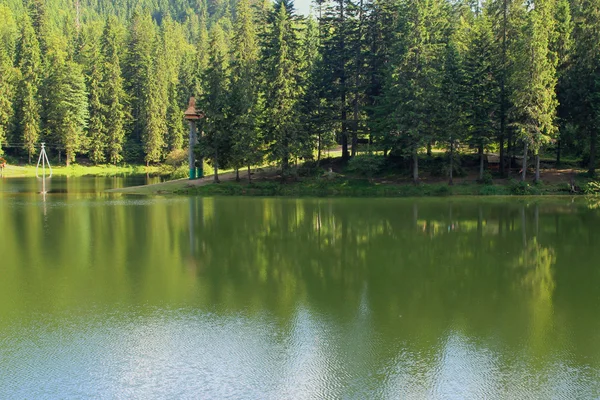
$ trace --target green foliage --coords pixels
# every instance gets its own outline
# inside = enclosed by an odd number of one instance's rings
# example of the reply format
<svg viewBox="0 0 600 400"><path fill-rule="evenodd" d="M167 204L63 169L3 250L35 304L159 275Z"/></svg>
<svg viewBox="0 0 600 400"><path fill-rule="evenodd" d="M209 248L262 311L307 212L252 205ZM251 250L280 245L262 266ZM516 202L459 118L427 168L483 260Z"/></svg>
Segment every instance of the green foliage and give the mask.
<svg viewBox="0 0 600 400"><path fill-rule="evenodd" d="M365 1L333 0L315 3L313 17L298 17L290 0L271 2L181 0L121 2L78 2L80 14L75 13L75 2L30 0L24 3L9 1L0 3L0 151L17 158L24 154L15 144L32 156L41 140L68 153L67 160L86 153L92 163L132 161L161 162L169 152L186 147L186 127L182 113L191 95L207 118L199 122L202 156L219 168L261 164L265 159L280 164L284 176L298 172L294 166L321 157L324 149L341 145L345 162L357 151L359 139L368 139L369 151L382 151L403 158L402 168L412 169L414 181L419 180L419 154L432 145L454 155L438 165L426 162L423 168L438 176L462 174L456 157L467 143L473 148L505 151L508 142L513 153L524 144L535 154L559 138L562 153L581 156L594 174L600 120L600 52L594 50L599 44L600 4L596 1L536 0L528 3L498 0L478 4L445 0L397 0ZM85 102L89 118L80 111ZM79 86L82 71L86 88Z"/></svg>
<svg viewBox="0 0 600 400"><path fill-rule="evenodd" d="M125 99L126 95L123 86L123 78L121 72L121 65L118 51L119 43L117 31L117 23L114 17L108 17L105 24L101 42L101 50L103 63L102 68L102 82L101 86L103 93L101 99L103 106L106 136L107 142L106 146L107 158L111 163L116 164L123 160L123 147L125 139Z"/></svg>
<svg viewBox="0 0 600 400"><path fill-rule="evenodd" d="M493 183L493 179L492 175L489 171L485 171L482 178L480 179L478 179L478 183L486 185L492 185Z"/></svg>
<svg viewBox="0 0 600 400"><path fill-rule="evenodd" d="M386 159L382 156L373 154L363 154L361 155L357 155L351 158L348 164L348 170L356 173L362 176L367 177L371 182L375 174L380 171Z"/></svg>
<svg viewBox="0 0 600 400"><path fill-rule="evenodd" d="M510 193L514 195L535 195L539 194L539 189L535 186L532 185L527 182L521 181L512 181L509 185Z"/></svg>
<svg viewBox="0 0 600 400"><path fill-rule="evenodd" d="M268 158L272 161L280 163L283 177L290 174L290 161L293 156L298 156L297 150L299 127L298 121L299 101L302 92L300 70L297 61L299 55L300 41L294 25L295 17L292 6L283 0L277 1L268 18L269 27L263 41L263 52L261 62L264 68L264 129L267 136L268 148Z"/></svg>
<svg viewBox="0 0 600 400"><path fill-rule="evenodd" d="M32 155L35 153L35 149L40 133L40 127L39 123L40 117L40 107L38 94L40 81L41 59L39 43L29 17L26 13L21 20L21 34L17 52L17 62L20 72L20 79L17 90L17 95L15 103L15 112L18 123L18 130L21 134L24 149L28 152L30 163Z"/></svg>
<svg viewBox="0 0 600 400"><path fill-rule="evenodd" d="M205 117L202 123L204 134L200 143L200 148L203 156L211 162L215 172L215 181L218 181L218 169L226 166L230 157L228 107L230 81L228 76L229 62L228 51L224 32L219 24L211 31L209 50L209 60L208 67L203 76L204 90L202 98L203 110Z"/></svg>
<svg viewBox="0 0 600 400"><path fill-rule="evenodd" d="M596 181L591 181L587 183L586 183L584 187L584 193L587 195L597 196L600 195L600 182Z"/></svg>

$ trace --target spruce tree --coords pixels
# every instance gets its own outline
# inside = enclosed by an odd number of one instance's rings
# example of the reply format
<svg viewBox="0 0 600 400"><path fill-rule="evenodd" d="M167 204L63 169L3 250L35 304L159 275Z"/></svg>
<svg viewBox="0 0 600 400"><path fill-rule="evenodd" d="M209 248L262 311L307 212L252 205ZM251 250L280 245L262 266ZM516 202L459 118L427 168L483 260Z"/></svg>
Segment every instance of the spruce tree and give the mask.
<svg viewBox="0 0 600 400"><path fill-rule="evenodd" d="M237 12L234 30L232 54L230 112L230 117L232 133L232 164L237 172L243 165L247 167L249 181L251 180L250 169L251 165L259 163L262 158L262 143L256 122L258 115L258 81L257 76L259 51L257 35L249 0L240 0L237 5Z"/></svg>
<svg viewBox="0 0 600 400"><path fill-rule="evenodd" d="M227 165L230 145L228 112L229 74L229 53L227 48L223 28L218 24L211 30L208 53L209 57L207 69L203 75L204 89L201 99L202 109L204 113L204 119L202 123L204 134L201 139L200 146L202 154L213 166L215 183L219 183L218 169Z"/></svg>
<svg viewBox="0 0 600 400"><path fill-rule="evenodd" d="M152 162L160 162L164 155L164 151L167 146L168 126L167 120L168 98L168 70L166 56L161 38L159 38L159 42L155 47L153 58L154 62L151 68L148 78L148 92L145 98L146 102L143 106L146 117L145 123L143 127L142 140L145 159L147 165Z"/></svg>
<svg viewBox="0 0 600 400"><path fill-rule="evenodd" d="M163 22L162 31L162 50L165 56L165 60L164 83L166 86L168 102L167 113L167 121L168 133L166 139L169 150L177 150L182 148L185 131L184 120L182 105L186 105L185 101L180 101L180 70L182 69L183 59L186 49L185 37L180 25L175 22L168 16Z"/></svg>
<svg viewBox="0 0 600 400"><path fill-rule="evenodd" d="M568 87L572 116L571 121L578 129L578 139L586 144L582 151L588 154L588 171L591 177L596 175L597 150L600 125L600 53L597 49L600 42L600 0L578 0L573 2L573 16L574 22L573 38L574 46L572 54L572 66L570 70Z"/></svg>
<svg viewBox="0 0 600 400"><path fill-rule="evenodd" d="M24 14L21 23L21 35L17 51L17 64L20 71L20 81L18 85L15 112L18 124L17 131L23 142L23 148L27 151L29 163L31 163L31 158L36 150L36 146L40 133L40 103L38 95L40 80L41 60L39 44L29 16L30 15Z"/></svg>
<svg viewBox="0 0 600 400"><path fill-rule="evenodd" d="M352 33L354 27L352 22L353 12L352 3L348 0L336 0L331 4L327 4L322 21L323 25L322 36L323 55L326 63L329 67L329 71L327 75L330 79L325 84L331 88L329 100L337 105L339 116L340 141L342 146L342 160L347 161L350 156L348 145L348 135L349 131L348 122L349 103L348 98L351 93L353 71L352 70L352 60L354 55L352 45Z"/></svg>
<svg viewBox="0 0 600 400"><path fill-rule="evenodd" d="M441 73L448 27L448 5L444 1L436 0L429 2L424 2L417 0L407 0L402 7L400 25L401 34L393 54L380 109L386 113L381 117L389 120L385 123L387 128L386 142L395 151L403 155L411 155L413 166L413 182L419 182L418 152L425 145L431 142L433 135L431 116L435 114L435 110L441 91Z"/></svg>
<svg viewBox="0 0 600 400"><path fill-rule="evenodd" d="M17 72L13 66L15 42L17 33L16 25L12 13L8 7L0 5L0 42L0 157L4 154L2 146L7 139L10 128L10 124L13 114L13 104L15 92L15 85L17 81Z"/></svg>
<svg viewBox="0 0 600 400"><path fill-rule="evenodd" d="M137 11L133 16L130 28L130 34L127 52L127 56L124 73L131 114L130 138L132 150L141 145L142 137L147 128L151 116L148 105L152 101L149 97L152 89L157 90L150 87L153 74L153 64L155 53L156 30L150 15ZM136 158L142 157L138 152Z"/></svg>
<svg viewBox="0 0 600 400"><path fill-rule="evenodd" d="M101 100L103 104L104 116L106 132L108 159L111 163L116 164L120 162L123 158L123 147L125 139L125 92L123 86L123 80L118 48L119 46L117 32L117 20L113 17L108 17L104 29L102 37L101 48L103 64L102 69L102 73L103 81L101 86L103 90L103 94Z"/></svg>
<svg viewBox="0 0 600 400"><path fill-rule="evenodd" d="M298 103L302 92L299 84L301 77L299 67L296 61L300 44L294 25L293 5L282 0L275 3L275 6L269 17L269 26L268 35L264 44L261 64L263 65L265 76L264 80L265 84L264 129L267 135L268 145L268 155L270 160L280 163L282 172L282 179L285 179L290 172L290 161L293 156L293 145L300 127L298 121Z"/></svg>
<svg viewBox="0 0 600 400"><path fill-rule="evenodd" d="M99 164L106 161L106 150L107 142L105 120L106 113L102 98L104 94L104 89L102 86L105 81L103 74L103 69L104 61L102 57L99 39L91 29L86 29L80 35L81 38L85 38L82 49L79 51L82 55L82 61L85 66L84 70L86 79L87 88L89 95L88 99L89 109L89 121L87 134L88 140L88 152L90 160L95 164Z"/></svg>
<svg viewBox="0 0 600 400"><path fill-rule="evenodd" d="M550 47L554 23L551 11L554 3L550 0L538 0L528 12L525 26L519 41L519 52L516 59L517 66L514 76L515 88L512 99L513 107L514 124L523 143L523 160L522 181L526 178L528 150L532 151L535 157L535 182L540 180L540 158L539 153L542 147L550 141L556 131L555 119L557 104L555 88L556 84L556 57L552 54Z"/></svg>
<svg viewBox="0 0 600 400"><path fill-rule="evenodd" d="M465 57L466 99L465 117L471 144L478 149L479 159L479 180L483 180L484 168L484 149L493 142L497 132L495 116L498 110L498 89L494 67L494 40L490 21L485 13L476 17L468 37L468 44Z"/></svg>

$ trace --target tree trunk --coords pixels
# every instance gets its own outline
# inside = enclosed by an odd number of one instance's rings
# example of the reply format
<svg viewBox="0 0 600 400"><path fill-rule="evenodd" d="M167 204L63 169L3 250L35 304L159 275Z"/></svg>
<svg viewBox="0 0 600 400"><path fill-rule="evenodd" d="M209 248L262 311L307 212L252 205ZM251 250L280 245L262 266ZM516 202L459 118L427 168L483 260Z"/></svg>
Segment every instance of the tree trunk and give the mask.
<svg viewBox="0 0 600 400"><path fill-rule="evenodd" d="M561 140L558 140L557 143L557 150L556 159L556 163L555 167L559 168L557 167L560 165L561 161Z"/></svg>
<svg viewBox="0 0 600 400"><path fill-rule="evenodd" d="M356 46L355 61L354 59L355 65L354 94L353 126L352 141L352 158L357 154L358 136L359 114L359 82L360 78L361 56L361 49L362 33L363 11L363 0L360 0L358 6L358 42L358 46Z"/></svg>
<svg viewBox="0 0 600 400"><path fill-rule="evenodd" d="M484 149L483 144L480 144L479 149L478 151L480 160L479 171L479 180L482 181L483 181L484 169Z"/></svg>
<svg viewBox="0 0 600 400"><path fill-rule="evenodd" d="M320 131L319 130L318 137L318 148L317 161L317 165L319 165L320 164L322 147L322 135Z"/></svg>
<svg viewBox="0 0 600 400"><path fill-rule="evenodd" d="M239 182L240 180L239 172L239 168L235 168L236 176L236 182Z"/></svg>
<svg viewBox="0 0 600 400"><path fill-rule="evenodd" d="M524 144L523 158L522 167L521 177L521 181L525 181L526 179L527 164L528 144L526 141Z"/></svg>
<svg viewBox="0 0 600 400"><path fill-rule="evenodd" d="M540 159L539 150L535 155L535 182L536 184L539 183L540 179Z"/></svg>
<svg viewBox="0 0 600 400"><path fill-rule="evenodd" d="M450 167L449 174L449 185L453 185L453 142L451 139L450 144L450 158L449 169Z"/></svg>
<svg viewBox="0 0 600 400"><path fill-rule="evenodd" d="M596 147L597 133L594 126L592 129L590 137L590 153L589 168L588 172L591 177L595 176L595 170Z"/></svg>
<svg viewBox="0 0 600 400"><path fill-rule="evenodd" d="M511 175L513 152L513 146L512 135L509 135L507 139L507 156L508 160L507 165L507 177L510 177Z"/></svg>
<svg viewBox="0 0 600 400"><path fill-rule="evenodd" d="M500 170L500 174L503 179L505 176L505 162L504 141L504 137L501 133L499 140L499 154Z"/></svg>
<svg viewBox="0 0 600 400"><path fill-rule="evenodd" d="M346 96L347 96L346 89L346 76L345 65L340 65L340 89L341 111L342 146L342 159L345 163L349 159L348 144L347 119ZM344 10L344 1L339 0L340 9L339 20L342 25L345 21ZM345 39L343 34L340 34L339 47L340 54L345 54Z"/></svg>
<svg viewBox="0 0 600 400"><path fill-rule="evenodd" d="M248 181L250 185L252 183L251 176L251 168L249 164L247 167L247 169Z"/></svg>
<svg viewBox="0 0 600 400"><path fill-rule="evenodd" d="M418 154L416 150L413 153L413 182L418 185L419 181L418 160Z"/></svg>
<svg viewBox="0 0 600 400"><path fill-rule="evenodd" d="M432 155L432 145L431 141L427 143L427 157L431 157Z"/></svg>
<svg viewBox="0 0 600 400"><path fill-rule="evenodd" d="M218 150L215 150L214 157L214 183L219 183L218 170Z"/></svg>
<svg viewBox="0 0 600 400"><path fill-rule="evenodd" d="M32 154L31 151L28 151L28 157L29 161L28 159L28 164L31 164L31 158Z"/></svg>

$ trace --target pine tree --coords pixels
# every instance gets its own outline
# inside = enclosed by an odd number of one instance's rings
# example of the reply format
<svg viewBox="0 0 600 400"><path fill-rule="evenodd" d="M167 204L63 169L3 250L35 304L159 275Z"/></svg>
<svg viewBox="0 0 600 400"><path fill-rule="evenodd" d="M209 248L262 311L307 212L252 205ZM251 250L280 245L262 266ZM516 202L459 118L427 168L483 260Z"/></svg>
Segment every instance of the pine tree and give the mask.
<svg viewBox="0 0 600 400"><path fill-rule="evenodd" d="M85 131L88 120L88 96L82 67L74 61L68 59L66 37L56 35L48 41L47 65L49 72L45 81L45 96L44 100L47 117L45 132L45 136L65 151L65 158L67 167L75 159L76 153L85 149L86 145Z"/></svg>
<svg viewBox="0 0 600 400"><path fill-rule="evenodd" d="M349 107L348 98L351 86L352 70L351 62L354 56L351 44L353 31L352 16L352 3L348 0L337 0L326 7L325 15L322 19L323 26L322 34L323 55L325 59L325 64L329 66L329 71L327 75L331 79L325 84L331 88L329 100L337 104L339 111L340 140L342 147L342 160L347 161L351 155L348 149L348 115Z"/></svg>
<svg viewBox="0 0 600 400"><path fill-rule="evenodd" d="M306 89L302 97L300 108L302 119L302 130L305 136L302 140L304 159L312 159L312 154L315 147L317 152L317 159L319 163L324 148L332 146L335 142L333 121L335 111L327 100L326 69L320 49L320 41L319 26L313 18L308 18L303 47L304 75L303 79Z"/></svg>
<svg viewBox="0 0 600 400"><path fill-rule="evenodd" d="M551 12L553 4L550 0L538 0L527 14L527 19L519 43L519 52L516 60L517 66L514 76L515 88L512 101L513 107L514 124L523 143L523 160L522 181L526 176L528 150L531 149L535 157L535 182L540 180L540 149L550 141L556 131L555 119L557 104L555 88L556 84L556 58L550 50L550 43L554 26L554 22Z"/></svg>
<svg viewBox="0 0 600 400"><path fill-rule="evenodd" d="M64 114L61 128L62 132L63 142L66 154L66 165L75 160L75 156L76 152L83 150L85 145L85 130L89 116L87 100L88 96L86 90L85 80L81 66L73 61L69 61L65 63L66 80L64 83L64 97L62 106Z"/></svg>
<svg viewBox="0 0 600 400"><path fill-rule="evenodd" d="M82 61L85 66L84 70L86 79L87 88L89 95L88 99L89 109L89 122L87 134L88 140L88 152L90 160L95 164L99 164L106 161L106 150L107 142L105 121L106 111L102 99L105 90L102 86L105 81L103 74L103 69L104 61L102 57L99 40L99 36L94 35L95 32L91 29L86 29L79 35L83 42L80 52Z"/></svg>
<svg viewBox="0 0 600 400"><path fill-rule="evenodd" d="M440 128L440 141L448 144L449 162L448 174L449 176L449 185L453 185L454 162L456 157L455 149L458 143L464 138L466 125L465 120L465 75L463 61L458 49L458 46L452 38L447 46L444 64L444 72L441 87L441 95L437 113L438 121Z"/></svg>
<svg viewBox="0 0 600 400"><path fill-rule="evenodd" d="M46 54L47 47L46 40L49 33L48 30L48 19L46 9L46 2L43 0L26 0L25 3L27 7L27 11L31 19L31 23L35 32L42 54Z"/></svg>
<svg viewBox="0 0 600 400"><path fill-rule="evenodd" d="M240 0L237 5L237 15L234 28L232 55L230 110L230 117L232 133L232 164L236 170L246 165L248 172L248 180L251 181L250 169L251 165L259 163L262 158L261 146L262 142L256 122L258 114L258 82L257 78L259 50L256 31L249 0Z"/></svg>
<svg viewBox="0 0 600 400"><path fill-rule="evenodd" d="M296 61L300 44L294 25L293 5L282 0L275 3L275 6L268 19L269 25L268 35L264 44L261 64L264 66L265 98L264 128L269 142L268 155L270 159L281 164L283 180L290 173L290 161L294 154L292 148L298 132L298 104L301 94L299 66Z"/></svg>
<svg viewBox="0 0 600 400"><path fill-rule="evenodd" d="M168 70L166 55L164 52L164 43L158 43L155 47L154 56L153 55L154 62L151 68L148 78L148 94L145 96L146 102L143 106L146 114L146 122L143 128L142 140L146 164L153 162L159 162L163 157L164 151L167 146L166 140L168 136L167 111L168 107Z"/></svg>
<svg viewBox="0 0 600 400"><path fill-rule="evenodd" d="M226 45L223 28L218 24L212 29L210 37L208 66L203 76L204 90L201 98L202 109L205 115L202 125L204 129L204 134L200 143L201 153L213 166L215 183L219 182L218 169L227 165L230 145L228 113L229 71L229 53Z"/></svg>
<svg viewBox="0 0 600 400"><path fill-rule="evenodd" d="M166 68L164 76L168 99L167 120L168 133L166 140L169 150L177 150L182 148L185 131L184 120L182 105L186 104L185 101L180 101L180 73L183 63L183 59L186 49L185 37L180 25L176 24L169 16L163 22L162 30L163 40L163 51L165 55Z"/></svg>
<svg viewBox="0 0 600 400"><path fill-rule="evenodd" d="M435 108L439 101L441 78L440 72L445 52L444 41L448 35L448 11L446 2L435 0L426 3L418 0L407 0L403 5L400 24L401 34L393 56L382 101L382 109L389 113L388 131L386 141L394 150L402 154L411 156L413 161L413 180L416 184L419 180L418 161L418 152L421 147L431 142L433 136L431 116L435 114Z"/></svg>
<svg viewBox="0 0 600 400"><path fill-rule="evenodd" d="M142 136L147 130L151 113L147 106L151 103L150 93L153 88L150 87L153 73L153 58L155 54L155 43L156 35L155 26L150 15L136 12L132 19L127 55L124 73L131 114L130 140L132 149L140 145L142 141ZM135 158L142 157L138 153Z"/></svg>
<svg viewBox="0 0 600 400"><path fill-rule="evenodd" d="M577 126L579 133L579 140L585 143L584 151L589 154L588 169L590 176L596 176L597 149L600 126L600 53L597 49L600 42L600 1L594 0L578 0L573 2L573 14L574 24L573 37L574 47L572 55L572 67L569 74L569 103L572 107L572 122Z"/></svg>
<svg viewBox="0 0 600 400"><path fill-rule="evenodd" d="M18 119L18 126L17 130L23 141L23 147L28 153L30 164L32 155L35 154L35 149L40 133L40 104L38 95L40 80L41 61L39 44L29 16L24 14L21 24L21 35L17 51L17 64L20 71L20 81L17 90L16 108L15 113Z"/></svg>
<svg viewBox="0 0 600 400"><path fill-rule="evenodd" d="M195 93L199 96L203 95L204 87L203 77L208 67L209 53L209 39L207 26L206 7L201 10L199 25L199 32L198 41L196 47L197 48L196 55L196 84Z"/></svg>
<svg viewBox="0 0 600 400"><path fill-rule="evenodd" d="M9 8L0 4L0 23L2 27L0 30L0 157L4 154L2 147L7 138L10 128L10 124L13 114L13 104L15 92L15 85L17 81L17 72L13 66L15 41L17 32L15 21Z"/></svg>
<svg viewBox="0 0 600 400"><path fill-rule="evenodd" d="M116 18L112 17L107 17L102 39L101 48L103 64L102 71L103 82L101 86L103 90L103 95L101 99L105 114L104 118L106 126L106 132L108 159L113 164L119 163L123 158L123 146L125 139L125 92L123 88L123 78L121 72L120 60L118 51L117 22Z"/></svg>
<svg viewBox="0 0 600 400"><path fill-rule="evenodd" d="M493 34L490 21L485 13L476 17L468 37L468 47L465 57L466 85L466 122L470 137L471 144L478 149L479 157L479 181L483 180L484 170L484 148L491 144L497 131L495 124L498 104L497 99L499 95L494 68L494 49Z"/></svg>

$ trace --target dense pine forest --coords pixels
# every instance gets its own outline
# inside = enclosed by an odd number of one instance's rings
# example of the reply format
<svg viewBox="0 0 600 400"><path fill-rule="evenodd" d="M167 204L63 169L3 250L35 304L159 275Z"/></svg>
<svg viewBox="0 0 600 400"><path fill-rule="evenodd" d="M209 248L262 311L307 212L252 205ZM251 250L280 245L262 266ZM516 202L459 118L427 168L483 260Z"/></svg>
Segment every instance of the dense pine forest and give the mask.
<svg viewBox="0 0 600 400"><path fill-rule="evenodd" d="M160 163L187 148L187 126L182 114L191 95L205 117L198 123L202 136L196 150L214 167L244 169L267 162L277 163L284 174L292 174L298 162L319 161L327 149L340 144L344 163L360 153L364 163L377 164L382 156L412 171L413 180L419 181L419 154L439 148L446 152L450 177L464 152L479 153L481 178L484 173L484 153L499 153L499 174L507 176L516 157L531 159L538 180L541 154L550 155L560 163L561 157L576 156L594 175L600 122L600 0L461 0L316 0L310 16L298 15L291 0L105 0L0 0L0 154L33 162L42 141L67 165L81 157L93 163Z"/></svg>

